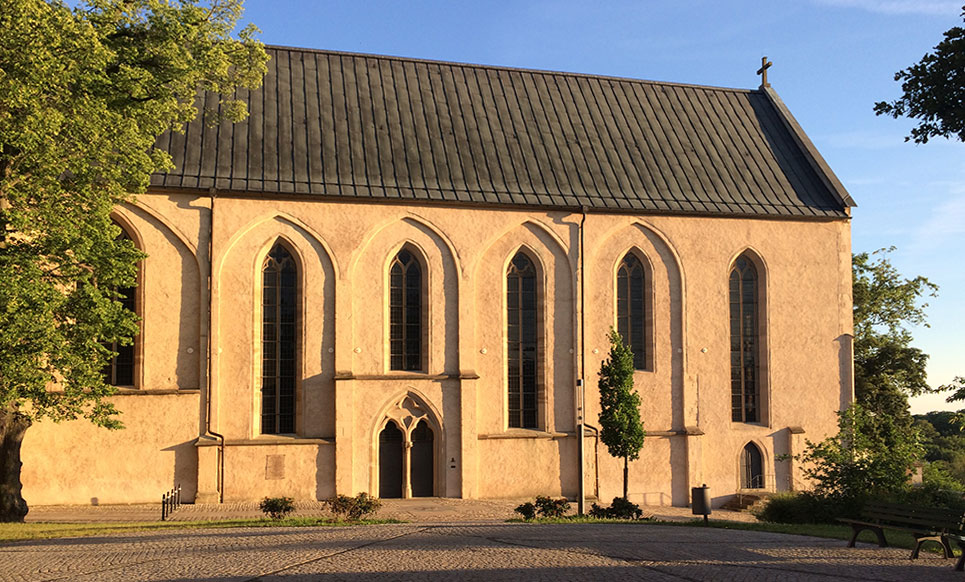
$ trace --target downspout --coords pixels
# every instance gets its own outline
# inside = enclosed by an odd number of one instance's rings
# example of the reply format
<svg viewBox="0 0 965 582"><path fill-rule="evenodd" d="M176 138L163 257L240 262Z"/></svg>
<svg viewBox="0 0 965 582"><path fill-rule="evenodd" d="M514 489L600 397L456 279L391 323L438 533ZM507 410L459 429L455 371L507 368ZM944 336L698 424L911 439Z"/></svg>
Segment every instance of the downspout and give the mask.
<svg viewBox="0 0 965 582"><path fill-rule="evenodd" d="M585 430L589 430L593 433L594 441L594 465L595 471L594 492L594 496L598 501L600 498L599 488L600 484L599 471L599 453L600 431L596 426L584 423Z"/></svg>
<svg viewBox="0 0 965 582"><path fill-rule="evenodd" d="M213 361L215 350L213 339L213 255L215 195L215 188L209 190L210 203L208 231L209 236L208 247L208 274L207 278L208 288L207 316L208 332L207 376L206 423L206 434L219 439L217 462L217 484L219 503L224 503L224 469L225 437L211 428L212 398L212 377Z"/></svg>
<svg viewBox="0 0 965 582"><path fill-rule="evenodd" d="M585 368L586 364L585 357L585 271L585 233L586 207L581 205L581 219L579 229L579 243L578 247L579 265L580 316L579 320L580 334L580 376L577 381L578 398L577 417L577 440L579 460L579 494L577 511L579 515L585 514L585 453L584 449L585 431Z"/></svg>
<svg viewBox="0 0 965 582"><path fill-rule="evenodd" d="M595 471L594 488L594 496L598 501L600 497L599 484L599 448L600 432L597 427L587 424L585 420L585 373L586 365L585 356L586 352L585 339L585 275L584 271L585 263L585 222L587 214L585 206L581 206L580 239L579 249L580 273L580 346L581 362L580 367L581 377L579 381L580 391L579 430L580 468L581 473L580 480L580 504L579 513L583 514L585 510L585 493L584 470L585 466L584 451L585 430L592 431L594 438L594 467Z"/></svg>

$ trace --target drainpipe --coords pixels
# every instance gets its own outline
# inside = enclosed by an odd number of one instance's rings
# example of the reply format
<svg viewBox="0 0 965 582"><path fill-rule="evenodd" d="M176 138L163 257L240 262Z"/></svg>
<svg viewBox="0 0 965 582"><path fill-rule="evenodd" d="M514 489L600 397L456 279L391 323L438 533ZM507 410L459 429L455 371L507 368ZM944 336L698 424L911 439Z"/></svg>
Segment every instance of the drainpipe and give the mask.
<svg viewBox="0 0 965 582"><path fill-rule="evenodd" d="M594 493L594 497L598 500L600 499L599 488L599 452L600 430L596 427L592 425L584 423L585 428L593 433L594 441L594 464L595 472Z"/></svg>
<svg viewBox="0 0 965 582"><path fill-rule="evenodd" d="M217 461L217 486L219 498L219 503L224 503L224 469L225 437L211 428L212 398L212 379L213 361L215 350L213 339L213 254L215 195L215 188L209 189L210 205L209 215L208 268L207 282L208 286L207 318L208 330L207 362L206 369L207 378L206 405L207 409L206 416L206 434L219 439L219 445Z"/></svg>
<svg viewBox="0 0 965 582"><path fill-rule="evenodd" d="M584 449L585 431L585 368L586 364L585 359L585 260L585 234L586 206L581 206L581 219L579 229L579 243L578 247L579 265L580 318L579 322L580 332L580 375L576 383L578 392L577 397L578 404L577 411L577 440L579 460L579 493L577 510L579 515L585 514L585 453Z"/></svg>

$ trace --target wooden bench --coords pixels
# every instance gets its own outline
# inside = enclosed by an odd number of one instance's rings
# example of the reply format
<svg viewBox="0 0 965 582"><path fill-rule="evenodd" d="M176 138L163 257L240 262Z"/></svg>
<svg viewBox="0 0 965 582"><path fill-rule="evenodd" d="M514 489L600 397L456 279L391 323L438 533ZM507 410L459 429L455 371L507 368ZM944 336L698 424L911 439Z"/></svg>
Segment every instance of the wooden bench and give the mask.
<svg viewBox="0 0 965 582"><path fill-rule="evenodd" d="M961 553L954 570L961 571L965 570L965 534L960 533L951 534L946 534L946 538L956 541Z"/></svg>
<svg viewBox="0 0 965 582"><path fill-rule="evenodd" d="M909 558L916 559L924 542L932 541L941 544L945 559L953 556L950 540L954 539L965 549L965 513L961 510L941 509L873 501L865 504L861 513L861 520L838 518L838 521L850 524L854 532L847 546L853 548L860 531L870 530L876 534L879 546L888 547L884 534L884 529L910 532L915 538L917 543ZM960 560L956 567L959 571L965 565L965 560Z"/></svg>

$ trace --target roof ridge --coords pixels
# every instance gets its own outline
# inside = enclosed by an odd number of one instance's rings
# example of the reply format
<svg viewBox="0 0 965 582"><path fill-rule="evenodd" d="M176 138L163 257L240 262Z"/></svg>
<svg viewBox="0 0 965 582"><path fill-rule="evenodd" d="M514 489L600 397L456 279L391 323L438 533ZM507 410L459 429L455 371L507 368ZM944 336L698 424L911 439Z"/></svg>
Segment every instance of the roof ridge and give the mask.
<svg viewBox="0 0 965 582"><path fill-rule="evenodd" d="M406 62L442 65L465 68L504 71L556 76L599 79L643 84L648 85L679 87L715 91L741 93L761 93L760 88L739 88L679 82L663 81L608 75L519 67L442 60L394 55L386 55L360 52L266 44L265 48L293 52L300 52Z"/></svg>

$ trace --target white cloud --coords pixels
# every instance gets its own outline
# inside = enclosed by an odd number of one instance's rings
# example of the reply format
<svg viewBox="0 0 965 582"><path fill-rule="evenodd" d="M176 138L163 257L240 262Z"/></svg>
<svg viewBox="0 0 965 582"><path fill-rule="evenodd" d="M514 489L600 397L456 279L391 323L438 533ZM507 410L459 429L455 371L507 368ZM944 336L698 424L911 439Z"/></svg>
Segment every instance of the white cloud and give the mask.
<svg viewBox="0 0 965 582"><path fill-rule="evenodd" d="M961 0L950 1L946 0L814 0L819 4L847 8L855 8L872 12L893 15L915 14L932 15L942 15L957 14L961 11L962 5Z"/></svg>

